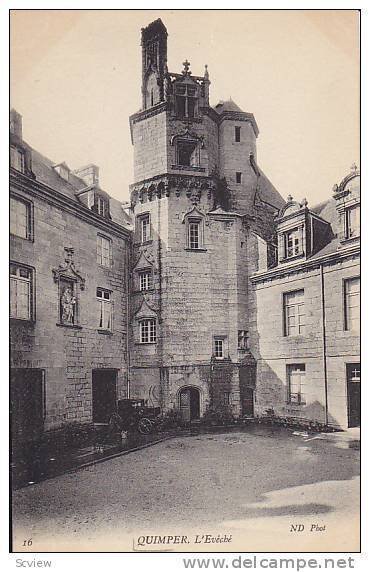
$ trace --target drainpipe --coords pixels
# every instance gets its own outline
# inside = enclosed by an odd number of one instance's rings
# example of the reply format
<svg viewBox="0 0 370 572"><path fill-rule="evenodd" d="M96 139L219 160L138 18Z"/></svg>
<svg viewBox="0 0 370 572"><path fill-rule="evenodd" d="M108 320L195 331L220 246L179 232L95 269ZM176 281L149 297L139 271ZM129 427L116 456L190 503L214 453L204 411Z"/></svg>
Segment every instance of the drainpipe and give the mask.
<svg viewBox="0 0 370 572"><path fill-rule="evenodd" d="M127 367L127 399L131 398L130 397L130 337L131 333L130 326L131 321L130 316L130 312L131 306L130 302L131 284L131 259L132 237L131 237L128 245L127 254L126 261L127 259L126 268L126 345Z"/></svg>
<svg viewBox="0 0 370 572"><path fill-rule="evenodd" d="M324 382L325 400L325 425L328 425L328 390L327 367L327 360L326 337L326 328L325 305L325 292L324 279L323 264L320 264L320 270L321 292L321 298L322 320L322 337L323 359Z"/></svg>

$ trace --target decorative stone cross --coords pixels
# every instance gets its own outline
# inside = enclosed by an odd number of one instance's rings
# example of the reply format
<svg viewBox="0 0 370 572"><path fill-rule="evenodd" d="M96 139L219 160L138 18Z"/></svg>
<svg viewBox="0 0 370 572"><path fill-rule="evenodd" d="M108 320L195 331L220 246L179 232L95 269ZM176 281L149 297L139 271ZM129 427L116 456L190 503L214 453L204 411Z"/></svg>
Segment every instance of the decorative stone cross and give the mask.
<svg viewBox="0 0 370 572"><path fill-rule="evenodd" d="M190 75L191 72L189 70L190 66L190 62L186 59L183 63L184 69L182 73L184 74L182 75Z"/></svg>

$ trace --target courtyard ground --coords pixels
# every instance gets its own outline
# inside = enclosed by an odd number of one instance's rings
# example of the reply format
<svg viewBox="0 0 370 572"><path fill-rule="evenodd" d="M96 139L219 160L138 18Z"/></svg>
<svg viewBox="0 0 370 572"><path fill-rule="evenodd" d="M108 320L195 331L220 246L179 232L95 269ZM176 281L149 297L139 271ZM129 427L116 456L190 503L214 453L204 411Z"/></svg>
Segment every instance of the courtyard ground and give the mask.
<svg viewBox="0 0 370 572"><path fill-rule="evenodd" d="M65 551L255 551L359 551L359 435L347 433L312 434L280 428L256 427L247 431L173 438L148 448L18 490L13 493L13 550L18 551L36 552ZM226 542L211 542L218 537ZM23 546L30 538L33 545Z"/></svg>

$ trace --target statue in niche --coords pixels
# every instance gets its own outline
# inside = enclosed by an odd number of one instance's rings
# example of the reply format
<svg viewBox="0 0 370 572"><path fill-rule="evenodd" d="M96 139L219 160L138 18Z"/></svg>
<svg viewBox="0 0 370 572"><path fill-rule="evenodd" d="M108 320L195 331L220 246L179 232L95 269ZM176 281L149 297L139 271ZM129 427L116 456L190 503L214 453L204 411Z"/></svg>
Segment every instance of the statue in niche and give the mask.
<svg viewBox="0 0 370 572"><path fill-rule="evenodd" d="M60 303L61 303L61 321L64 323L73 325L74 323L75 307L76 303L76 299L73 293L73 289L71 285L66 285L62 291Z"/></svg>

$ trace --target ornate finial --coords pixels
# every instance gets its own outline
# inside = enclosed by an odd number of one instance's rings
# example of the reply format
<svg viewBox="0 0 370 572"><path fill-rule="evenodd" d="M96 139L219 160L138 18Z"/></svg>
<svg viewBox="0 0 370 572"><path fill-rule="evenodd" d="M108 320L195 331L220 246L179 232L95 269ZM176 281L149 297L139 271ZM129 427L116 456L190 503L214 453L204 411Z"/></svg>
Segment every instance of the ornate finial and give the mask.
<svg viewBox="0 0 370 572"><path fill-rule="evenodd" d="M184 69L182 72L183 75L189 75L192 73L189 70L190 66L190 62L186 59L183 63Z"/></svg>
<svg viewBox="0 0 370 572"><path fill-rule="evenodd" d="M289 194L287 197L287 203L289 203L293 201L293 197Z"/></svg>
<svg viewBox="0 0 370 572"><path fill-rule="evenodd" d="M206 63L205 66L204 78L207 80L209 79L208 66Z"/></svg>
<svg viewBox="0 0 370 572"><path fill-rule="evenodd" d="M301 203L302 208L303 207L307 207L308 203L307 199L305 198L304 198Z"/></svg>
<svg viewBox="0 0 370 572"><path fill-rule="evenodd" d="M332 190L333 194L336 194L338 191L338 184L334 184Z"/></svg>
<svg viewBox="0 0 370 572"><path fill-rule="evenodd" d="M351 168L350 166L351 172L356 173L358 170L358 168L355 162L353 164L352 162Z"/></svg>

